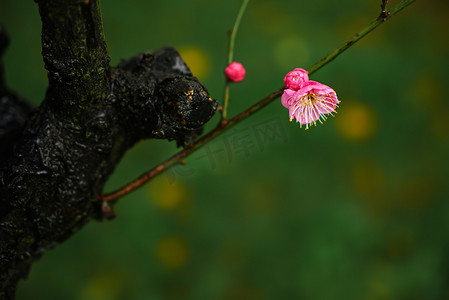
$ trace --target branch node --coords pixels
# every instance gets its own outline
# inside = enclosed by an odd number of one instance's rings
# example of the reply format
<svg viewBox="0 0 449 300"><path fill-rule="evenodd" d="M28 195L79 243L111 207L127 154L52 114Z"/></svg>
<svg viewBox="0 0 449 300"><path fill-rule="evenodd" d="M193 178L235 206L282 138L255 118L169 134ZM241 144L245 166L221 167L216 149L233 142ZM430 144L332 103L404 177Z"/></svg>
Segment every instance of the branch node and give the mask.
<svg viewBox="0 0 449 300"><path fill-rule="evenodd" d="M378 21L382 20L384 23L386 20L390 15L390 11L386 10L382 10L381 13L377 19Z"/></svg>
<svg viewBox="0 0 449 300"><path fill-rule="evenodd" d="M386 10L386 6L388 2L388 0L382 0L381 7L381 12L377 19L377 21L384 20L382 21L386 21L386 20L390 14L390 11Z"/></svg>
<svg viewBox="0 0 449 300"><path fill-rule="evenodd" d="M115 218L115 213L111 206L110 206L108 201L102 201L102 205L101 208L103 216L103 218L108 219L106 220L111 220Z"/></svg>

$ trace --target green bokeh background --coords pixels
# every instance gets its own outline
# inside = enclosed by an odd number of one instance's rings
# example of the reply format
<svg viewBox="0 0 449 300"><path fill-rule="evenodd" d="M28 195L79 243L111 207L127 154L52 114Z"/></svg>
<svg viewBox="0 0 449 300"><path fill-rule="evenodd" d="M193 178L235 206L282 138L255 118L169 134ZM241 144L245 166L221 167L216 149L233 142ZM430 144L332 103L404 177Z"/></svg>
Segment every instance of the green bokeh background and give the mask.
<svg viewBox="0 0 449 300"><path fill-rule="evenodd" d="M45 254L33 267L28 279L19 283L17 299L113 300L122 299L449 299L449 158L449 100L447 95L449 58L449 5L446 0L418 1L311 77L334 88L342 102L337 117L307 131L288 121L288 112L277 101L190 157L185 167L179 167L124 198L116 206L117 218L110 222L92 222L66 242ZM230 113L235 114L281 86L283 76L294 67L308 67L365 26L379 14L380 1L321 1L261 0L250 2L236 41L235 59L245 65L248 74L244 82L232 85ZM104 25L113 65L141 51L156 49L165 45L175 45L215 99L222 98L227 44L227 30L231 28L241 1L196 0L186 1L103 0L102 5ZM47 82L40 52L40 21L36 4L32 1L0 0L0 20L11 35L11 44L4 58L8 84L37 105L43 99ZM128 152L108 182L106 190L117 188L177 151L174 144L163 141L143 141ZM210 130L218 120L216 116L208 126Z"/></svg>

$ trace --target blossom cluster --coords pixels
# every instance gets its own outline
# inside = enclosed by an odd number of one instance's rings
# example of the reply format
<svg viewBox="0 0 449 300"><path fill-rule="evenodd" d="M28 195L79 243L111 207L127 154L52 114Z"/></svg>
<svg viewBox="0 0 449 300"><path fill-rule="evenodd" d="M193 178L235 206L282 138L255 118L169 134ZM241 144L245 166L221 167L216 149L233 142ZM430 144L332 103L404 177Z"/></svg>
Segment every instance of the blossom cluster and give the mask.
<svg viewBox="0 0 449 300"><path fill-rule="evenodd" d="M285 75L284 82L286 88L282 96L281 102L283 106L289 109L290 121L294 119L301 124L299 126L305 125L307 130L311 124L316 125L316 121L323 123L327 118L326 114L333 114L340 103L334 90L327 86L318 82L309 80L307 71L301 68L297 68Z"/></svg>

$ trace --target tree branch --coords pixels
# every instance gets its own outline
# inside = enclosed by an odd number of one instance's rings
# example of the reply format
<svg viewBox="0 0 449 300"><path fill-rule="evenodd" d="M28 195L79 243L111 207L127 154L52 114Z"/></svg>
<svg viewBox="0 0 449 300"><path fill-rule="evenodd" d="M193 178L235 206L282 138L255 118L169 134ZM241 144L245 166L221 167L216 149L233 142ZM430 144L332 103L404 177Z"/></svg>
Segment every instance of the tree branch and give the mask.
<svg viewBox="0 0 449 300"><path fill-rule="evenodd" d="M6 49L9 43L9 38L3 26L0 25L0 117L0 166L12 157L14 145L20 138L23 127L30 114L35 109L30 105L21 97L8 88L4 79L4 75L2 57L3 53Z"/></svg>
<svg viewBox="0 0 449 300"><path fill-rule="evenodd" d="M42 51L45 67L48 71L49 85L46 98L50 100L67 103L58 103L62 106L68 104L72 113L82 114L85 109L91 108L107 95L109 89L110 69L109 64L110 58L107 50L98 0L85 1L73 0L37 0L42 21Z"/></svg>
<svg viewBox="0 0 449 300"><path fill-rule="evenodd" d="M0 131L0 144L8 143L11 156L0 163L0 299L10 299L14 297L17 281L27 276L31 264L46 251L71 236L92 219L101 219L103 215L95 197L101 193L105 182L127 149L142 138L158 138L178 141L178 145L188 145L202 130L203 126L215 113L217 104L190 71L176 51L169 47L154 52L142 53L128 60L124 60L115 68L110 69L100 16L98 1L38 0L42 23L42 45L45 64L49 78L49 86L43 103L19 129L20 137L12 143L8 142L4 133L11 129L11 125L5 125L6 131ZM5 100L5 110L0 109L0 120L4 119L15 104L13 97L0 97Z"/></svg>

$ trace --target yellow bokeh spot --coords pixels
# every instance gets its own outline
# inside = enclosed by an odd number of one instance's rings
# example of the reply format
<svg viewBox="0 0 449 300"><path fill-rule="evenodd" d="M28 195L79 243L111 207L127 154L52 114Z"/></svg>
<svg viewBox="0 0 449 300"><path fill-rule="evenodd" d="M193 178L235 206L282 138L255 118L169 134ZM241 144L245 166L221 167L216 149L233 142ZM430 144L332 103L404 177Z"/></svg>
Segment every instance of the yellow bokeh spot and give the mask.
<svg viewBox="0 0 449 300"><path fill-rule="evenodd" d="M188 45L189 46L182 46L178 48L178 51L185 62L192 72L192 74L200 80L204 80L207 76L209 72L210 61L207 53L203 50L196 46L192 46Z"/></svg>
<svg viewBox="0 0 449 300"><path fill-rule="evenodd" d="M275 213L279 205L279 198L280 188L276 180L266 180L262 178L256 178L248 181L243 193L245 201L244 202L246 205L246 212L250 215L263 215L261 214L271 215Z"/></svg>
<svg viewBox="0 0 449 300"><path fill-rule="evenodd" d="M400 230L391 231L386 238L386 251L390 259L395 260L404 259L410 256L414 250L415 244L415 238L413 234L410 230L406 229L398 229Z"/></svg>
<svg viewBox="0 0 449 300"><path fill-rule="evenodd" d="M297 15L291 11L288 10L283 3L275 0L265 0L260 2L253 6L253 12L255 17L253 20L257 23L257 27L261 29L259 32L261 33L272 34L278 36L284 34L287 28L292 28L296 24L295 21L297 19Z"/></svg>
<svg viewBox="0 0 449 300"><path fill-rule="evenodd" d="M445 83L441 82L438 78L429 76L421 76L412 81L408 90L409 92L409 97L406 99L412 99L414 105L418 110L429 113L433 115L435 111L439 111L441 107L441 104L445 102L445 90L446 88ZM420 74L421 73L428 75L431 71L421 70Z"/></svg>
<svg viewBox="0 0 449 300"><path fill-rule="evenodd" d="M446 56L449 51L449 43L448 39L440 37L447 35L447 29L449 25L449 6L447 1L440 1L439 5L432 5L434 12L427 14L419 14L416 21L422 22L423 15L428 18L423 21L426 22L433 23L433 30L430 30L429 41L433 45L432 50L440 55ZM421 3L424 7L426 9L425 3Z"/></svg>
<svg viewBox="0 0 449 300"><path fill-rule="evenodd" d="M449 107L436 112L435 116L431 119L431 129L432 133L436 138L442 142L446 142L449 141L449 120L447 116L446 112L449 111Z"/></svg>
<svg viewBox="0 0 449 300"><path fill-rule="evenodd" d="M338 116L336 119L336 124L338 131L341 135L344 138L351 141L361 141L366 140L372 137L377 130L377 118L372 108L367 105L360 103L354 103L346 102L341 105Z"/></svg>
<svg viewBox="0 0 449 300"><path fill-rule="evenodd" d="M407 101L412 100L413 105L416 109L430 118L430 128L432 133L435 137L445 143L449 138L449 120L447 117L447 112L449 109L446 102L445 91L446 87L444 82L437 76L420 76L411 82L408 91ZM431 70L420 70L420 73L428 75L431 74Z"/></svg>
<svg viewBox="0 0 449 300"><path fill-rule="evenodd" d="M219 258L222 263L225 264L227 269L232 270L236 272L246 267L249 261L250 257L250 252L245 244L245 242L234 237L225 240L222 245L219 252Z"/></svg>
<svg viewBox="0 0 449 300"><path fill-rule="evenodd" d="M426 206L433 195L434 188L433 181L427 177L412 177L407 179L400 187L400 200L403 207L412 210L419 210Z"/></svg>
<svg viewBox="0 0 449 300"><path fill-rule="evenodd" d="M384 188L386 182L385 178L385 174L383 170L378 165L373 162L368 160L364 160L359 162L355 164L352 170L352 176L354 187L356 191L362 194L372 194Z"/></svg>
<svg viewBox="0 0 449 300"><path fill-rule="evenodd" d="M309 44L303 39L298 36L289 36L282 39L275 44L274 51L274 57L279 66L286 70L290 71L293 66L299 66L303 65L308 61L310 54L309 48Z"/></svg>
<svg viewBox="0 0 449 300"><path fill-rule="evenodd" d="M385 300L392 299L391 296L391 292L388 285L384 281L386 280L384 279L376 279L378 280L373 280L369 282L368 283L368 288L367 293L364 299L369 300Z"/></svg>
<svg viewBox="0 0 449 300"><path fill-rule="evenodd" d="M100 273L93 276L88 283L81 293L80 300L108 300L119 299L123 297L124 289L125 284L124 283L123 276L115 272L111 273L110 272L106 273Z"/></svg>
<svg viewBox="0 0 449 300"><path fill-rule="evenodd" d="M388 212L391 206L391 204L387 197L385 197L386 189L386 175L383 169L377 164L375 162L368 159L357 162L352 168L352 183L354 190L365 203L370 213L374 213L376 214Z"/></svg>
<svg viewBox="0 0 449 300"><path fill-rule="evenodd" d="M174 178L169 180L166 176L161 176L155 178L150 186L149 185L148 191L150 198L154 204L163 209L169 211L173 210L182 206L188 203L190 199L190 194L189 190L187 186L184 182L179 179Z"/></svg>
<svg viewBox="0 0 449 300"><path fill-rule="evenodd" d="M269 298L262 292L262 291L251 285L240 285L227 292L225 299L234 300L264 300Z"/></svg>
<svg viewBox="0 0 449 300"><path fill-rule="evenodd" d="M188 246L186 242L182 238L178 237L167 237L157 242L155 254L158 261L165 267L171 269L178 269L186 265L189 257L190 251Z"/></svg>

